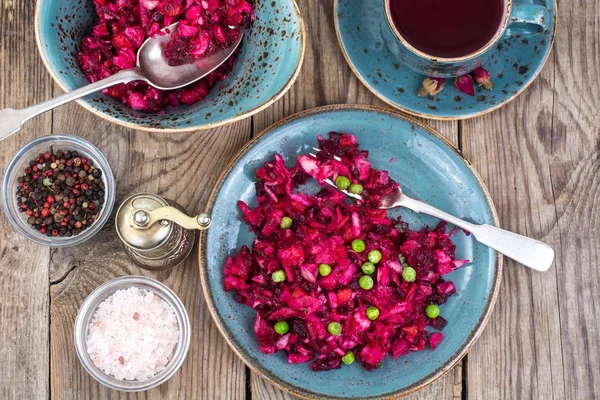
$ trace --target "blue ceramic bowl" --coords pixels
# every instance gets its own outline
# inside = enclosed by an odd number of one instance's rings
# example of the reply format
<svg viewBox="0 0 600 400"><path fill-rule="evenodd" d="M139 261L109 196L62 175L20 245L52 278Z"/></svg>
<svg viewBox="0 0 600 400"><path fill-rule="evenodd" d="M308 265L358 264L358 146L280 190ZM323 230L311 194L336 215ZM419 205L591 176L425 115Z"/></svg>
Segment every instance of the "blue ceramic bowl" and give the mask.
<svg viewBox="0 0 600 400"><path fill-rule="evenodd" d="M425 125L390 111L374 107L341 105L318 108L295 115L270 127L246 146L224 172L210 198L213 222L212 228L202 236L200 248L201 281L209 309L220 330L233 349L250 367L276 386L300 396L310 398L343 398L382 399L410 393L430 383L452 368L466 353L481 333L491 312L500 286L502 264L500 255L461 232L454 234L453 241L457 247L457 257L473 261L448 275L457 287L457 293L441 306L441 313L449 322L443 332L445 337L436 349L413 353L395 360L386 357L383 368L368 372L358 363L328 372L313 372L308 364L296 365L288 364L284 352L268 355L260 353L253 330L255 311L234 301L232 293L225 293L223 286L223 266L228 256L237 253L242 244L252 244L253 236L244 222L236 204L240 199L255 207L255 170L278 153L282 154L288 165L293 165L298 154L308 154L316 143L316 136L331 131L348 132L356 135L361 147L369 151L369 158L375 168L388 170L391 176L398 181L406 194L425 201L456 216L473 222L497 225L497 217L486 188L472 167L454 147ZM389 210L391 216L401 215L412 229L438 225L436 219L403 209Z"/></svg>
<svg viewBox="0 0 600 400"><path fill-rule="evenodd" d="M237 121L252 115L267 107L286 93L295 80L301 68L305 49L305 31L299 10L294 0L257 0L255 4L256 21L246 32L237 61L227 80L217 84L204 100L195 104L171 109L162 115L133 110L114 99L98 93L78 101L81 105L95 114L108 120L133 129L164 132L185 132L212 128ZM36 40L44 63L57 84L65 91L76 89L89 83L78 66L75 57L82 37L90 32L97 18L92 0L37 0L35 19Z"/></svg>

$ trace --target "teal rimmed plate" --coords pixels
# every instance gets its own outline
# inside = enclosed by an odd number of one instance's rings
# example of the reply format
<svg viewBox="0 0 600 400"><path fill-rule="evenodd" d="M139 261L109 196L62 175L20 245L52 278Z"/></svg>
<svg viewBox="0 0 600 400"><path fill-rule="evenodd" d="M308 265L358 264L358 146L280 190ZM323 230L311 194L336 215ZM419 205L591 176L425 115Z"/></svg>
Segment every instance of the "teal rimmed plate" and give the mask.
<svg viewBox="0 0 600 400"><path fill-rule="evenodd" d="M383 368L368 372L358 363L328 372L312 372L308 364L289 365L284 353L268 355L260 353L253 330L255 311L234 301L232 293L225 293L223 286L223 266L228 256L236 253L242 244L250 245L253 239L236 205L240 199L255 207L255 170L279 152L291 167L298 155L309 153L316 144L316 136L331 131L348 132L356 135L362 148L369 150L369 158L375 168L387 170L399 182L404 192L469 221L497 225L497 216L486 188L468 161L448 142L427 126L394 112L375 107L339 105L318 108L300 113L276 123L250 142L232 161L219 180L209 200L213 221L212 227L202 235L199 253L201 280L208 307L219 329L236 354L252 369L280 388L306 398L346 398L377 399L394 397L410 393L430 383L452 368L466 353L481 333L492 310L500 286L502 261L496 252L476 242L472 237L459 232L452 238L457 247L457 258L469 258L473 262L447 275L457 286L457 294L441 307L442 314L449 322L444 331L445 338L436 349L413 353L395 360L385 359ZM400 215L414 229L438 224L436 219L401 209L389 211L395 216Z"/></svg>
<svg viewBox="0 0 600 400"><path fill-rule="evenodd" d="M391 106L416 116L432 119L447 120L466 119L482 115L501 107L514 99L528 87L541 71L550 53L555 36L557 7L555 0L520 0L519 3L530 3L542 5L548 9L551 20L548 24L549 28L546 32L532 36L515 35L501 40L496 44L489 64L482 66L490 72L494 87L491 91L476 86L475 96L469 96L458 91L454 86L454 79L448 79L444 90L434 97L418 97L417 94L425 77L409 69L401 64L396 54L397 40L386 18L383 4L384 0L373 1L355 0L335 0L334 11L335 28L340 47L351 69L362 83L379 98Z"/></svg>

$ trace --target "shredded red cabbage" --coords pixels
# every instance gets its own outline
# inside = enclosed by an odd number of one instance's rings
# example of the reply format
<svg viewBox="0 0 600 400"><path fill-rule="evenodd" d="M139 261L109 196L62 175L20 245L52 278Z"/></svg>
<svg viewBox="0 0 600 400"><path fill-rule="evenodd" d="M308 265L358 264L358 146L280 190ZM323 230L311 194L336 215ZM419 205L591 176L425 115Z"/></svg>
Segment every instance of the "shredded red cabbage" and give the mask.
<svg viewBox="0 0 600 400"><path fill-rule="evenodd" d="M90 34L83 38L76 59L89 82L94 82L114 74L120 70L135 67L137 50L146 38L156 35L163 28L175 22L180 21L179 29L173 36L173 40L162 49L170 65L180 65L208 55L220 48L226 48L236 41L242 31L254 18L253 7L245 0L94 0L95 7L99 20ZM161 112L165 109L185 104L192 104L203 99L218 81L223 81L232 69L236 59L235 53L222 65L206 77L181 89L170 91L161 91L139 81L114 86L102 91L134 109L152 112Z"/></svg>
<svg viewBox="0 0 600 400"><path fill-rule="evenodd" d="M351 351L367 370L377 368L389 353L395 358L428 347L433 350L444 337L440 332L428 333L426 326L442 331L447 322L443 317L428 318L424 312L428 304L443 304L456 290L454 284L441 278L467 261L455 259L455 247L441 222L433 231L426 228L418 232L411 231L404 222L388 217L386 211L379 209L382 197L397 188L398 184L391 179L386 171L379 171L371 167L367 151L360 150L354 135L331 132L328 139L318 136L319 145L322 150L315 158L300 155L294 168L287 169L280 154L256 171L258 208L252 209L241 200L238 204L246 221L256 236L251 249L244 245L237 255L229 257L224 268L224 284L227 291L236 290L234 299L256 310L255 332L260 350L269 354L285 349L290 363L303 363L312 361L311 368L316 371L340 368L343 356ZM351 201L342 193L325 185L315 197L295 190L311 176L321 182L327 178L335 179L339 174L364 187L363 201ZM373 276L375 283L371 290L362 289L358 282L369 251L378 249L383 255ZM411 283L402 279L402 272L408 265L416 270L416 281ZM362 238L366 245L365 251L358 253L352 250L351 241ZM284 334L275 333L274 324L280 321L287 321L290 330ZM342 333L334 336L328 332L328 324L335 321L342 325ZM381 314L374 321L366 317L366 310L369 306L377 307ZM270 275L277 270L285 271L285 281L277 284ZM333 270L326 277L318 273L318 264L329 264ZM283 229L279 224L285 215L293 220L291 228ZM335 161L334 156L340 157L342 161Z"/></svg>

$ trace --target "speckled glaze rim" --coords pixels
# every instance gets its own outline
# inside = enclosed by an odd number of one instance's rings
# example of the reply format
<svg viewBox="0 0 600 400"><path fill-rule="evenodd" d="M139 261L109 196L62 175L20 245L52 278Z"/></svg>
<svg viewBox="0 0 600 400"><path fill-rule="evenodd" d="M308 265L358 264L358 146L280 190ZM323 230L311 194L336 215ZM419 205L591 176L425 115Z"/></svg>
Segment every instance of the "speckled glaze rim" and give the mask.
<svg viewBox="0 0 600 400"><path fill-rule="evenodd" d="M209 197L207 209L212 210L215 204L216 198L225 180L238 160L265 135L278 128L295 120L309 116L338 111L364 111L385 114L392 117L406 120L426 130L451 148L464 162L476 179L490 209L496 226L500 226L498 216L490 194L482 179L472 165L454 145L432 128L421 122L409 116L402 115L396 111L376 106L339 104L314 108L297 113L279 121L264 130L246 144L230 162L219 177ZM253 357L236 344L227 328L222 322L216 307L209 283L206 254L207 231L203 231L200 236L199 247L199 266L202 289L209 311L218 329L232 350L251 370L276 387L280 389L305 399L319 399L332 400L340 397L330 397L292 385L258 365L252 363ZM372 396L363 398L367 400L387 400L405 396L415 392L430 384L451 370L468 352L480 336L486 326L498 297L502 278L503 256L497 252L496 259L496 270L493 279L493 291L474 330L459 350L443 365L434 372L406 389L388 393L382 396Z"/></svg>
<svg viewBox="0 0 600 400"><path fill-rule="evenodd" d="M449 58L430 55L416 48L405 39L399 31L393 21L390 8L390 0L383 0L386 18L390 28L398 39L412 52L419 56L430 60L434 62L459 62L466 61L472 58L476 57L489 49L499 41L507 28L509 23L513 5L512 0L505 0L505 6L504 17L501 24L498 25L498 30L488 43L478 50L466 55L459 57L451 57Z"/></svg>
<svg viewBox="0 0 600 400"><path fill-rule="evenodd" d="M396 109L411 115L427 119L449 121L465 120L475 118L492 112L510 103L524 92L536 79L543 69L549 58L552 52L557 30L557 25L558 9L557 0L553 0L555 10L553 24L554 27L550 41L549 50L545 56L540 66L531 77L515 94L498 104L485 110L471 114L455 116L441 116L433 114L416 112L395 104L384 96L375 88L370 85L361 75L355 67L350 58L342 42L337 15L339 0L334 0L333 14L337 41L342 53L347 63L355 75L364 86L383 102Z"/></svg>
<svg viewBox="0 0 600 400"><path fill-rule="evenodd" d="M306 31L304 22L298 6L295 0L290 0L296 13L299 23L301 43L301 49L299 59L294 71L282 89L263 104L252 109L242 114L222 121L195 127L173 128L151 128L120 120L117 118L109 116L93 107L82 99L76 100L78 104L100 118L108 121L134 130L159 133L187 133L208 130L237 122L256 114L270 106L286 94L295 82L301 71L305 55L306 45ZM39 20L41 2L51 0L36 0L34 21L35 31L35 39L39 54L47 70L55 82L63 91L68 92L69 90L62 82L59 77L53 70L44 54L40 37Z"/></svg>

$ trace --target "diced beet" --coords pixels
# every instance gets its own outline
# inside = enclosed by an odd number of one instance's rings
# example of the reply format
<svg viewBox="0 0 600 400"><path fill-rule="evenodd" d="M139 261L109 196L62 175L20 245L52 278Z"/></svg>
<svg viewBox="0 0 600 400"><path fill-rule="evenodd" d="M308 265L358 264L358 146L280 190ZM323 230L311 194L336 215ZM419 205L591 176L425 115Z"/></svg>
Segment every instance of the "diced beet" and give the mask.
<svg viewBox="0 0 600 400"><path fill-rule="evenodd" d="M348 327L350 330L349 335L357 335L362 333L368 330L371 326L371 322L366 316L364 309L360 309L352 315L352 319Z"/></svg>
<svg viewBox="0 0 600 400"><path fill-rule="evenodd" d="M447 296L455 293L457 291L453 282L447 281L449 282L442 282L437 284L436 287L436 291L440 294L442 294Z"/></svg>
<svg viewBox="0 0 600 400"><path fill-rule="evenodd" d="M302 277L307 281L313 283L315 283L318 272L318 268L317 264L303 264L300 268Z"/></svg>
<svg viewBox="0 0 600 400"><path fill-rule="evenodd" d="M124 32L126 36L129 40L133 47L134 48L139 48L143 42L145 38L145 34L143 29L142 28L137 26L132 26L134 27L128 27L124 29Z"/></svg>
<svg viewBox="0 0 600 400"><path fill-rule="evenodd" d="M311 363L311 369L314 371L327 371L341 368L341 359L339 356L331 355L323 358L320 358Z"/></svg>
<svg viewBox="0 0 600 400"><path fill-rule="evenodd" d="M258 226L265 220L262 214L262 210L259 208L252 210L242 201L238 201L238 206L244 215L244 220L252 226Z"/></svg>
<svg viewBox="0 0 600 400"><path fill-rule="evenodd" d="M400 356L405 355L409 353L409 342L404 339L405 338L399 337L392 343L390 350L390 351L394 359L398 358Z"/></svg>
<svg viewBox="0 0 600 400"><path fill-rule="evenodd" d="M276 352L275 341L275 336L276 334L274 328L261 318L260 313L257 313L254 328L255 333L257 337L259 344L259 348L262 352L270 354Z"/></svg>
<svg viewBox="0 0 600 400"><path fill-rule="evenodd" d="M276 349L279 350L288 350L290 346L289 344L291 336L292 335L288 333L279 337L275 343Z"/></svg>
<svg viewBox="0 0 600 400"><path fill-rule="evenodd" d="M188 44L184 37L178 37L180 38L175 38L163 46L163 53L167 61L170 66L177 66L186 64L190 63L193 59L192 55L188 51Z"/></svg>
<svg viewBox="0 0 600 400"><path fill-rule="evenodd" d="M371 166L369 162L367 160L363 155L360 155L354 158L354 166L356 167L358 174L358 179L360 180L364 180L368 179Z"/></svg>
<svg viewBox="0 0 600 400"><path fill-rule="evenodd" d="M447 324L447 320L440 316L437 317L433 319L429 319L427 323L430 326L437 330L438 330L442 331Z"/></svg>
<svg viewBox="0 0 600 400"><path fill-rule="evenodd" d="M307 323L307 327L309 335L314 339L323 339L327 336L327 332L324 323L320 318L313 314L306 317Z"/></svg>
<svg viewBox="0 0 600 400"><path fill-rule="evenodd" d="M147 9L148 10L152 10L156 8L160 3L160 0L139 0L141 6Z"/></svg>
<svg viewBox="0 0 600 400"><path fill-rule="evenodd" d="M291 245L286 247L282 246L280 248L277 252L277 257L281 264L285 267L298 267L304 262L305 258L303 247L299 245Z"/></svg>
<svg viewBox="0 0 600 400"><path fill-rule="evenodd" d="M360 358L362 361L363 365L366 369L371 370L377 368L377 364L381 362L385 356L387 352L381 344L377 343L371 343L364 346L360 352Z"/></svg>
<svg viewBox="0 0 600 400"><path fill-rule="evenodd" d="M284 307L284 308L277 309L279 310L273 312L269 317L270 320L283 320L288 319L292 317L297 316L297 312L296 311L289 308Z"/></svg>
<svg viewBox="0 0 600 400"><path fill-rule="evenodd" d="M346 288L338 290L336 294L337 300L337 304L340 305L344 304L347 301L351 300L353 296L353 292L350 288L346 287Z"/></svg>
<svg viewBox="0 0 600 400"><path fill-rule="evenodd" d="M312 306L312 305L319 300L307 294L297 287L293 292L289 299L286 301L289 307L294 310L304 310Z"/></svg>
<svg viewBox="0 0 600 400"><path fill-rule="evenodd" d="M434 350L441 341L443 338L443 334L438 332L434 332L436 333L431 333L429 336L429 346L431 350Z"/></svg>
<svg viewBox="0 0 600 400"><path fill-rule="evenodd" d="M295 353L290 353L288 356L288 362L291 364L296 364L305 363L312 360L313 358L313 354L305 354L307 355Z"/></svg>

